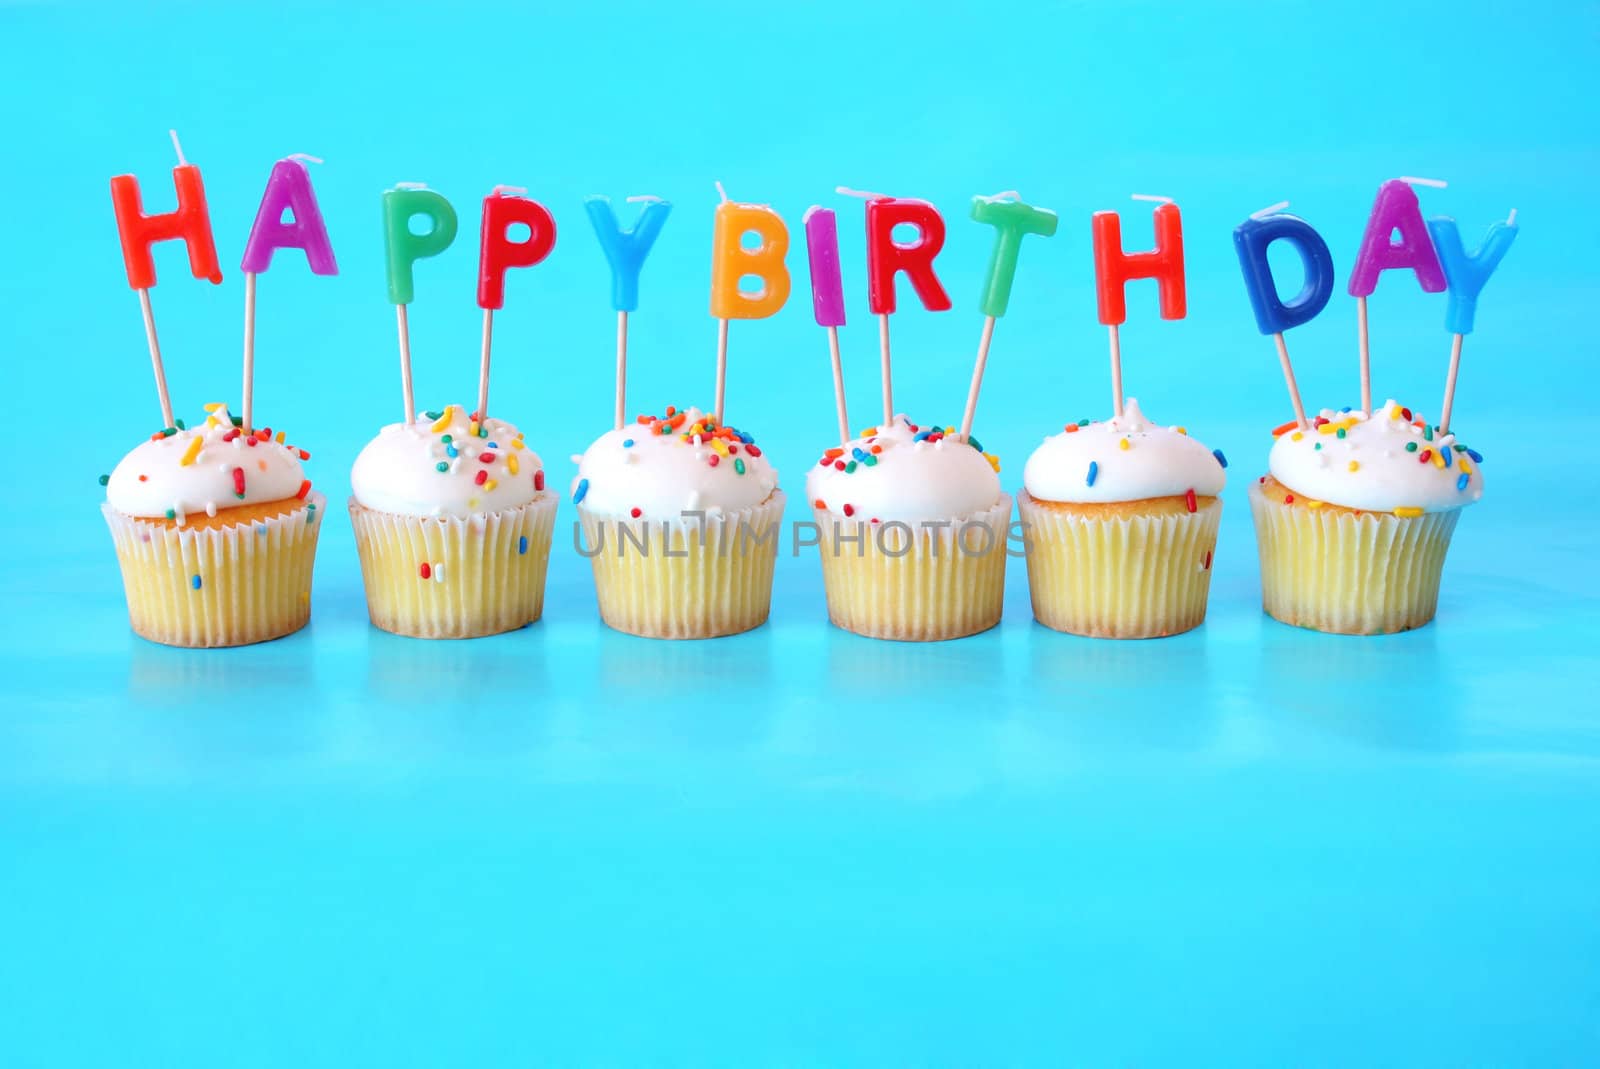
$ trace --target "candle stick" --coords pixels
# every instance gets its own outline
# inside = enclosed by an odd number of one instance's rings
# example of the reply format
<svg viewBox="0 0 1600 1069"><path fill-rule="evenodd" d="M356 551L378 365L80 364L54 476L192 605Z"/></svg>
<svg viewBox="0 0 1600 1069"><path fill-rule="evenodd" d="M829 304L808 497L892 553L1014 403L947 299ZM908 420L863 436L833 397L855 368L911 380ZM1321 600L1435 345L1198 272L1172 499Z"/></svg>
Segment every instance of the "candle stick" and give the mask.
<svg viewBox="0 0 1600 1069"><path fill-rule="evenodd" d="M1328 246L1315 229L1302 219L1282 211L1290 203L1285 200L1253 214L1234 231L1234 244L1260 333L1273 337L1298 426L1302 431L1310 429L1293 371L1284 336L1285 332L1316 317L1330 300L1334 283L1334 269ZM1289 243L1300 257L1307 278L1298 294L1287 303L1281 300L1268 258L1268 246L1279 240Z"/></svg>
<svg viewBox="0 0 1600 1069"><path fill-rule="evenodd" d="M179 163L172 171L178 204L176 211L167 214L145 215L138 179L129 173L110 179L112 201L129 284L138 293L164 427L175 426L149 291L156 285L156 273L151 249L155 243L177 239L185 243L193 276L216 284L222 282L200 170L186 160L175 130L169 131Z"/></svg>
<svg viewBox="0 0 1600 1069"><path fill-rule="evenodd" d="M1424 292L1441 292L1447 287L1444 275L1421 214L1418 199L1412 185L1446 188L1446 182L1424 178L1403 177L1380 184L1348 284L1348 293L1357 299L1357 309L1362 411L1370 416L1372 405L1367 299L1374 291L1382 271L1403 268L1412 268ZM1400 240L1392 240L1397 232Z"/></svg>
<svg viewBox="0 0 1600 1069"><path fill-rule="evenodd" d="M1178 206L1168 197L1135 194L1131 199L1159 203L1154 212L1156 249L1139 253L1124 253L1121 244L1120 216L1112 211L1095 212L1092 218L1093 245L1097 280L1098 311L1100 322L1108 327L1114 414L1120 417L1123 411L1123 398L1119 325L1126 321L1125 285L1133 279L1155 278L1159 287L1160 316L1164 319L1182 319L1186 314L1186 297L1181 220Z"/></svg>
<svg viewBox="0 0 1600 1069"><path fill-rule="evenodd" d="M527 192L521 187L497 185L484 200L480 236L480 260L477 301L484 312L477 411L475 418L481 422L487 420L493 313L504 306L505 275L510 268L534 266L543 261L553 249L556 239L556 225L550 213L542 204L517 194ZM527 236L519 241L510 240L510 227L520 224L527 228Z"/></svg>
<svg viewBox="0 0 1600 1069"><path fill-rule="evenodd" d="M396 306L405 423L410 424L416 417L412 380L407 307L414 299L413 267L417 260L438 255L448 248L456 236L458 224L456 213L446 198L418 183L398 183L396 187L383 193L388 300ZM421 234L412 233L410 221L418 215L429 220L429 229Z"/></svg>
<svg viewBox="0 0 1600 1069"><path fill-rule="evenodd" d="M896 309L895 275L905 272L923 306L930 311L946 311L953 306L932 266L945 241L945 223L933 204L923 200L891 197L837 186L837 193L866 199L869 309L879 317L880 357L885 425L894 417L889 317ZM894 240L893 231L903 224L916 229L917 237L908 243Z"/></svg>
<svg viewBox="0 0 1600 1069"><path fill-rule="evenodd" d="M985 320L963 417L961 433L963 440L969 439L996 320L1006 313L1023 237L1030 234L1051 237L1056 232L1058 220L1054 212L1025 204L1014 190L988 197L974 197L971 216L975 221L996 227L996 239L980 304Z"/></svg>
<svg viewBox="0 0 1600 1069"><path fill-rule="evenodd" d="M269 268L274 252L281 248L298 248L304 252L311 271L319 275L337 275L337 266L320 209L313 191L306 162L323 163L321 159L303 154L292 154L274 164L246 244L241 266L245 281L245 313L242 403L242 428L247 435L253 430L253 378L255 339L256 276ZM291 214L291 223L282 222L285 211Z"/></svg>
<svg viewBox="0 0 1600 1069"><path fill-rule="evenodd" d="M827 331L829 345L841 445L848 444L850 436L837 327L846 323L837 235L836 214L831 210L814 205L804 214L815 321Z"/></svg>
<svg viewBox="0 0 1600 1069"><path fill-rule="evenodd" d="M644 261L663 227L671 208L671 204L657 196L628 196L628 203L644 203L632 229L622 230L608 198L596 195L586 198L585 207L612 273L612 305L617 314L617 357L615 411L615 429L622 429L626 418L626 368L629 313L638 307L638 280Z"/></svg>
<svg viewBox="0 0 1600 1069"><path fill-rule="evenodd" d="M732 202L719 182L715 185L722 199L715 212L710 297L710 312L719 322L714 414L719 423L725 422L725 393L729 323L733 319L759 319L771 316L781 309L790 294L791 280L784 262L789 243L788 231L780 216L770 206ZM740 279L755 275L763 285L751 293L740 289ZM761 243L752 249L743 246L743 236L755 232Z"/></svg>
<svg viewBox="0 0 1600 1069"><path fill-rule="evenodd" d="M1446 327L1452 334L1452 345L1445 390L1438 427L1442 435L1449 428L1464 336L1473 330L1477 297L1509 249L1517 234L1516 213L1514 208L1504 223L1492 224L1479 246L1470 253L1466 252L1455 221L1447 216L1428 220L1428 229L1448 284Z"/></svg>

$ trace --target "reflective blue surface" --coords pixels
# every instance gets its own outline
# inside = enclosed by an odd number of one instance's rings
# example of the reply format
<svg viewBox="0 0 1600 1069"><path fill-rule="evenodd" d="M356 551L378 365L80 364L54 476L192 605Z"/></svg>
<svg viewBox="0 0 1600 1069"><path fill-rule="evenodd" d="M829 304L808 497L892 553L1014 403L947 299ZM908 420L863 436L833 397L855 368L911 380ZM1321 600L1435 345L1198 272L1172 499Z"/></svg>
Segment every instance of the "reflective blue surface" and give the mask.
<svg viewBox="0 0 1600 1069"><path fill-rule="evenodd" d="M451 16L287 5L252 11L38 5L0 8L0 69L24 102L8 119L12 237L0 257L12 507L0 515L8 567L0 650L0 1046L6 1066L531 1064L1576 1065L1600 1052L1600 718L1595 697L1596 481L1579 432L1594 397L1587 315L1596 277L1593 11L1283 7L1043 6L1007 10L1036 44L1013 55L981 43L986 24L913 7L617 9L615 18L498 8ZM204 171L223 264L236 262L272 160L298 150L328 158L314 177L343 275L329 281L286 259L261 279L256 409L314 451L309 473L337 501L357 449L400 409L378 194L398 180L424 180L467 207L497 182L525 185L556 214L560 238L547 263L514 275L496 325L495 394L562 487L612 412L610 274L581 208L584 194L658 193L676 204L644 270L630 356L630 410L707 402L716 334L706 306L714 177L737 199L773 202L792 229L813 200L838 208L850 325L841 332L856 424L879 405L858 206L829 194L838 182L933 199L951 227L938 267L957 309L895 317L896 398L916 416L954 421L966 393L991 232L964 219L971 194L1011 188L1063 216L1058 236L1029 245L994 343L976 428L1014 490L1029 449L1062 422L1108 409L1104 330L1095 323L1088 213L1122 210L1130 249L1151 241L1129 192L1167 193L1183 204L1190 318L1159 322L1153 285L1131 286L1123 346L1129 395L1227 454L1232 465L1208 623L1193 634L1146 644L1075 640L1032 624L1021 562L1013 561L1003 626L971 640L923 647L869 642L829 628L812 551L780 560L772 623L751 635L708 643L651 643L606 632L563 505L544 622L519 633L458 644L404 641L367 627L349 527L336 507L322 538L311 628L281 642L224 653L158 649L131 636L95 480L157 420L136 301L123 282L105 178L135 170L154 209L170 204L168 125ZM1287 196L1348 272L1377 183L1400 172L1450 179L1422 201L1474 234L1516 206L1523 232L1480 300L1453 421L1487 460L1488 496L1461 520L1434 626L1366 641L1295 631L1263 618L1244 490L1289 410L1271 345L1255 329L1229 234L1251 212ZM796 293L782 315L733 331L728 417L756 433L793 497L834 424L827 357L795 252ZM182 249L162 248L155 306L179 414L237 395L241 278L214 288L184 279ZM471 399L477 366L476 247L461 240L420 274L412 319L419 405ZM1444 299L1388 279L1372 298L1375 392L1435 411L1448 353ZM1357 385L1353 302L1339 296L1289 340L1308 405L1352 404ZM1282 75L1282 101L1261 90L1281 40L1315 41ZM1494 80L1465 76L1489 47L1504 65ZM385 94L411 81L403 114Z"/></svg>

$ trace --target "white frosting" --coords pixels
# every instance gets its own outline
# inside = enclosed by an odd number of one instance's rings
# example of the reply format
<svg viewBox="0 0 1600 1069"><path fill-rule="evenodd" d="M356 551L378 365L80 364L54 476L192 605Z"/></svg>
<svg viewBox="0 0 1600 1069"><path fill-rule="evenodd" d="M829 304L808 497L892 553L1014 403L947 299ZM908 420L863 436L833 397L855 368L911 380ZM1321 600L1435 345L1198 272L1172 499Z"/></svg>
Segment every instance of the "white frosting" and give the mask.
<svg viewBox="0 0 1600 1069"><path fill-rule="evenodd" d="M962 518L994 507L1002 494L995 460L955 435L943 437L943 427L914 425L902 413L891 422L849 442L838 456L827 455L807 472L807 497L811 504L839 516L907 522Z"/></svg>
<svg viewBox="0 0 1600 1069"><path fill-rule="evenodd" d="M1224 466L1211 449L1175 427L1164 427L1148 422L1135 399L1128 398L1121 416L1085 425L1046 438L1027 461L1022 479L1029 496L1042 501L1081 503L1114 503L1181 495L1192 489L1198 496L1217 496L1225 484Z"/></svg>
<svg viewBox="0 0 1600 1069"><path fill-rule="evenodd" d="M465 518L471 515L521 507L539 495L545 481L541 458L523 443L521 432L510 422L491 417L479 428L464 405L450 405L431 420L425 412L413 423L388 425L359 453L350 477L355 500L367 509L408 516Z"/></svg>
<svg viewBox="0 0 1600 1069"><path fill-rule="evenodd" d="M183 519L192 514L214 514L232 507L296 498L305 479L298 449L292 445L246 436L234 426L226 408L216 404L200 426L142 442L119 462L107 480L107 503L117 511L133 517ZM237 470L242 478L243 494L238 493Z"/></svg>
<svg viewBox="0 0 1600 1069"><path fill-rule="evenodd" d="M1457 450L1455 434L1440 435L1415 424L1426 420L1416 414L1415 422L1406 420L1400 407L1391 399L1368 419L1358 411L1344 412L1324 409L1318 418L1328 423L1303 432L1293 427L1278 436L1270 455L1269 468L1273 477L1297 495L1353 509L1389 511L1399 508L1420 508L1427 512L1444 511L1473 503L1483 495L1482 471L1466 451ZM1449 460L1443 467L1434 460L1435 456Z"/></svg>
<svg viewBox="0 0 1600 1069"><path fill-rule="evenodd" d="M668 417L633 423L601 435L576 461L579 469L571 484L572 499L594 513L621 518L680 520L685 512L702 511L710 515L739 510L764 503L777 488L778 473L749 435L731 428L717 428L714 419L692 406L680 412L669 409Z"/></svg>

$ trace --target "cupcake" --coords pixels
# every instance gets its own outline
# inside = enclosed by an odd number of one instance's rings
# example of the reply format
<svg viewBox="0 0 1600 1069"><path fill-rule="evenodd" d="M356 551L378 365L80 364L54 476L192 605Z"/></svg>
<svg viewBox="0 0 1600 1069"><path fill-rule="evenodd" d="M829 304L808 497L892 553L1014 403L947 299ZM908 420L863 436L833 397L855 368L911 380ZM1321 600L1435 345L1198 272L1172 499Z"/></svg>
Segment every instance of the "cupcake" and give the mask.
<svg viewBox="0 0 1600 1069"><path fill-rule="evenodd" d="M1034 615L1043 625L1069 633L1106 638L1152 638L1195 629L1205 616L1225 480L1223 455L1190 437L1183 427L1164 427L1148 422L1135 399L1127 399L1122 414L1104 422L1081 421L1046 439L1027 460L1018 508L1025 530L1026 558Z"/></svg>
<svg viewBox="0 0 1600 1069"><path fill-rule="evenodd" d="M608 626L625 633L654 638L707 638L744 632L762 624L769 615L772 582L785 499L775 470L749 434L724 425L695 407L679 411L669 406L664 416L639 415L636 423L606 432L580 457L570 496L578 509L584 539L580 552L591 559L601 617Z"/></svg>
<svg viewBox="0 0 1600 1069"><path fill-rule="evenodd" d="M546 492L543 465L514 425L492 417L481 424L462 405L449 405L441 412L422 413L415 422L386 426L360 453L352 470L349 508L360 558L370 618L375 626L393 633L422 638L468 638L511 631L540 619L557 502L554 493Z"/></svg>
<svg viewBox="0 0 1600 1069"><path fill-rule="evenodd" d="M838 627L869 637L914 641L958 638L987 630L999 622L1002 610L1007 536L1013 501L1000 489L998 459L983 452L976 440L962 440L952 428L922 427L899 414L887 425L868 429L844 446L829 448L807 475L807 494L816 516L829 616Z"/></svg>
<svg viewBox="0 0 1600 1069"><path fill-rule="evenodd" d="M313 560L326 499L313 491L301 468L309 453L285 442L285 434L264 427L246 435L222 404L212 404L202 426L187 430L180 421L132 449L102 481L108 495L102 509L111 531L121 569L133 631L149 640L173 646L200 648L244 645L277 638L297 631L309 621Z"/></svg>
<svg viewBox="0 0 1600 1069"><path fill-rule="evenodd" d="M1481 456L1392 399L1369 417L1356 410L1323 410L1304 432L1293 422L1278 428L1266 475L1250 488L1249 495L1259 543L1265 612L1282 622L1321 631L1350 634L1392 633L1422 626L1435 615L1442 566L1461 509L1482 496Z"/></svg>

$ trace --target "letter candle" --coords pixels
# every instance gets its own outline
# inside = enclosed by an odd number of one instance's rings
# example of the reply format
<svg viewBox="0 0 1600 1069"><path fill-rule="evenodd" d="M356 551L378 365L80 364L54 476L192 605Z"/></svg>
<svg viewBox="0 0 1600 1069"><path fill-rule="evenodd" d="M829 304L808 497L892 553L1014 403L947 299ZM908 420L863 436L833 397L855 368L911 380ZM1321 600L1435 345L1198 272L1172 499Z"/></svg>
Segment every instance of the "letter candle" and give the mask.
<svg viewBox="0 0 1600 1069"><path fill-rule="evenodd" d="M710 297L710 313L719 320L715 406L716 421L723 423L729 323L731 319L759 319L771 316L782 308L790 293L791 280L783 261L789 245L788 231L780 216L770 206L731 202L719 182L715 185L722 200L715 212ZM746 293L739 288L740 279L751 275L762 282L761 289ZM762 241L756 248L743 248L742 237L753 231Z"/></svg>
<svg viewBox="0 0 1600 1069"><path fill-rule="evenodd" d="M1154 212L1156 249L1139 253L1125 253L1121 246L1120 216L1112 211L1095 212L1092 218L1093 247L1096 271L1099 318L1109 331L1113 410L1119 418L1123 411L1123 398L1119 326L1126 320L1125 285L1133 279L1155 278L1159 284L1160 314L1163 319L1182 319L1186 314L1186 296L1180 211L1170 197L1135 194L1131 199L1159 203Z"/></svg>
<svg viewBox="0 0 1600 1069"><path fill-rule="evenodd" d="M416 412L413 396L407 306L414 298L413 266L416 260L437 255L449 247L457 233L457 215L447 199L419 183L397 183L396 187L383 193L386 249L388 300L396 306L405 424L414 421ZM430 229L423 234L412 234L409 221L416 215L429 219Z"/></svg>
<svg viewBox="0 0 1600 1069"><path fill-rule="evenodd" d="M1327 244L1310 224L1281 210L1290 206L1287 200L1256 212L1234 230L1234 243L1259 330L1274 340L1299 429L1310 429L1284 339L1285 332L1316 317L1330 300L1334 283L1334 268ZM1297 251L1305 271L1305 281L1299 293L1287 303L1280 299L1267 254L1268 247L1277 240L1286 241Z"/></svg>
<svg viewBox="0 0 1600 1069"><path fill-rule="evenodd" d="M1357 308L1362 412L1370 415L1372 407L1367 299L1374 291L1382 271L1411 268L1425 293L1444 292L1447 284L1422 215L1413 184L1446 189L1446 182L1425 178L1400 177L1380 184L1348 284L1348 293L1357 299ZM1399 241L1391 239L1398 232Z"/></svg>
<svg viewBox="0 0 1600 1069"><path fill-rule="evenodd" d="M643 264L671 211L671 203L658 197L646 195L626 197L627 203L644 203L632 229L622 230L607 197L591 196L585 199L585 207L612 273L612 305L617 314L617 350L615 396L615 429L622 429L626 420L626 376L628 315L638 307L638 281Z"/></svg>
<svg viewBox="0 0 1600 1069"><path fill-rule="evenodd" d="M804 214L803 221L806 234L815 321L827 331L829 344L841 446L847 444L851 438L847 413L837 327L846 324L837 234L836 214L831 210L814 205Z"/></svg>
<svg viewBox="0 0 1600 1069"><path fill-rule="evenodd" d="M1466 253L1455 221L1447 217L1434 217L1427 225L1448 284L1449 293L1445 326L1453 335L1445 392L1438 425L1441 435L1449 428L1464 336L1473 329L1477 297L1516 237L1518 230L1515 222L1517 213L1513 208L1504 223L1492 223L1479 246L1471 253Z"/></svg>
<svg viewBox="0 0 1600 1069"><path fill-rule="evenodd" d="M296 153L275 162L247 241L240 267L245 279L245 308L241 421L245 435L253 430L253 377L255 338L256 276L269 268L274 252L281 248L298 248L304 252L311 271L317 275L337 275L337 266L320 209L313 191L306 162L323 163L318 157ZM292 222L282 222L285 211L290 213Z"/></svg>
<svg viewBox="0 0 1600 1069"><path fill-rule="evenodd" d="M895 276L904 270L920 300L929 311L946 311L953 305L934 271L933 262L945 240L945 224L934 205L926 201L865 192L841 186L836 188L837 193L866 199L866 212L869 310L879 317L880 360L885 425L891 422L894 415L889 317L896 309ZM900 225L909 225L918 231L915 240L903 243L895 240L892 233Z"/></svg>
<svg viewBox="0 0 1600 1069"><path fill-rule="evenodd" d="M490 373L493 313L504 306L505 275L510 268L535 266L549 255L556 241L556 227L553 217L543 205L526 197L514 195L527 192L523 187L496 185L484 200L480 233L480 258L477 301L484 314L483 322L478 402L475 418L481 422L486 420ZM528 236L520 241L510 240L509 229L519 223L527 228Z"/></svg>
<svg viewBox="0 0 1600 1069"><path fill-rule="evenodd" d="M164 427L175 425L153 314L149 292L157 283L151 247L158 242L177 239L185 243L193 276L218 284L222 282L200 170L186 161L175 129L169 133L179 162L173 170L178 206L174 213L144 215L138 178L130 174L114 176L109 183L129 285L139 296Z"/></svg>
<svg viewBox="0 0 1600 1069"><path fill-rule="evenodd" d="M1054 212L1024 204L1016 191L1009 191L989 197L973 197L972 220L996 227L996 240L980 305L985 319L961 428L962 440L969 440L995 323L1006 312L1023 237L1031 233L1050 238L1056 231L1058 220Z"/></svg>

